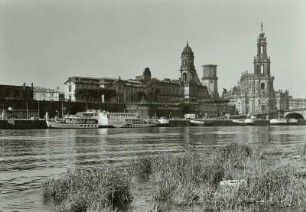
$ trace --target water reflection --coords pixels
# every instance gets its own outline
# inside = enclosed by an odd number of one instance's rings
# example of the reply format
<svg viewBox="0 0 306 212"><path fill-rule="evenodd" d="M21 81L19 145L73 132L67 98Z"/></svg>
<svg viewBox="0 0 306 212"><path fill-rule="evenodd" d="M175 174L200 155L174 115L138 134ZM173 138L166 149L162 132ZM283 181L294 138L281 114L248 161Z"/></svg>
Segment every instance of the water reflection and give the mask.
<svg viewBox="0 0 306 212"><path fill-rule="evenodd" d="M68 168L97 167L107 164L119 164L124 165L127 161L140 155L166 152L173 154L188 150L195 151L209 151L229 142L239 142L290 153L302 148L306 143L306 126L264 126L244 127L238 126L236 127L195 127L124 129L96 129L74 130L0 130L0 209L26 211L30 208L34 211L46 211L46 207L42 204L39 189L43 180L51 176L58 176ZM143 211L151 194L146 194L146 188L142 187L138 192L138 200L132 204L131 211Z"/></svg>

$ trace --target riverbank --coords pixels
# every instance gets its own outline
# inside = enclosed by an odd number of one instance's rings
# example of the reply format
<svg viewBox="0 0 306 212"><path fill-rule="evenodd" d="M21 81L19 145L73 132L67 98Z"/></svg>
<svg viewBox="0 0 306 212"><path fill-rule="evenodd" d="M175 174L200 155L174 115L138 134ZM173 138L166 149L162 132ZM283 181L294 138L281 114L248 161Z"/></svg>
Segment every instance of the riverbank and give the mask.
<svg viewBox="0 0 306 212"><path fill-rule="evenodd" d="M157 205L161 202L182 206L191 205L199 205L203 208L210 209L229 209L255 207L301 207L306 205L304 197L306 193L306 187L298 166L288 163L279 163L283 156L279 151L268 152L261 148L256 148L237 143L233 143L209 152L198 152L186 151L181 154L162 154L148 155L132 160L125 169L111 169L111 173L104 168L96 170L80 171L71 172L57 179L50 179L44 183L44 196L55 200L58 207L64 211L70 211L71 207L62 207L73 204L80 204L84 206L84 211L88 210L90 205L104 206L102 208L114 210L123 206L106 198L116 198L117 194L127 205L132 198L130 191L132 184L132 178L143 179L151 184L152 201ZM104 193L103 202L91 193ZM306 150L301 150L296 153L302 158ZM90 194L85 192L88 186L90 187ZM71 199L66 197L81 196ZM89 195L91 198L82 198ZM124 198L119 194L125 194ZM81 192L76 192L76 188Z"/></svg>
<svg viewBox="0 0 306 212"><path fill-rule="evenodd" d="M47 128L46 121L44 120L40 120L22 119L8 119L6 120L0 120L0 129L45 129Z"/></svg>
<svg viewBox="0 0 306 212"><path fill-rule="evenodd" d="M46 129L47 127L46 121L42 119L38 120L26 119L7 119L5 120L0 120L0 129ZM270 125L270 124L269 120L255 120L253 125L243 125L236 123L235 123L230 119L208 119L206 124L201 126L265 126ZM169 119L169 124L165 125L163 124L155 126L157 127L183 127L190 126L190 120L186 119ZM306 125L306 120L298 120L297 124L295 125Z"/></svg>

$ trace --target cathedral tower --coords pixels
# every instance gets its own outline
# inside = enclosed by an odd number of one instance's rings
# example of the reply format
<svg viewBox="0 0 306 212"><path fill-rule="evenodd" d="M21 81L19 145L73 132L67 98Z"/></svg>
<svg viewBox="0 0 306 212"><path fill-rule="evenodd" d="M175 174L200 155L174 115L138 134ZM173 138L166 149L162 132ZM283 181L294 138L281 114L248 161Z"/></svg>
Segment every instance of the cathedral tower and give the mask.
<svg viewBox="0 0 306 212"><path fill-rule="evenodd" d="M257 54L254 58L254 74L258 76L261 75L270 75L270 57L268 57L267 52L267 40L263 31L263 24L261 24L261 32L257 40Z"/></svg>
<svg viewBox="0 0 306 212"><path fill-rule="evenodd" d="M181 55L181 70L180 68L181 75L181 79L184 83L188 83L192 82L198 84L200 84L200 82L197 74L195 69L194 62L194 54L191 48L189 46L187 41L187 44L183 51Z"/></svg>
<svg viewBox="0 0 306 212"><path fill-rule="evenodd" d="M268 113L272 112L275 108L275 92L273 86L274 76L271 76L270 69L270 58L267 53L267 40L263 31L263 25L261 22L261 31L257 39L257 54L254 58L254 72L253 91L253 99L250 95L249 98L251 105L250 111L253 113Z"/></svg>
<svg viewBox="0 0 306 212"><path fill-rule="evenodd" d="M186 101L195 100L206 98L207 98L208 95L207 88L201 84L194 65L194 54L192 50L189 46L188 41L187 44L182 53L181 56L180 80L181 86L183 90L184 98Z"/></svg>

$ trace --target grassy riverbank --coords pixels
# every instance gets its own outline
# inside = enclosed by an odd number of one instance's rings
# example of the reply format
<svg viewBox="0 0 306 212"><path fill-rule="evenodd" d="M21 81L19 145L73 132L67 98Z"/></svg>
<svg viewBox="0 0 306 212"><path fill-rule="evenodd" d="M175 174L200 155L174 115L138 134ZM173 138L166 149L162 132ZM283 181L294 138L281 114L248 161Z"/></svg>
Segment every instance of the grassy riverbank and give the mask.
<svg viewBox="0 0 306 212"><path fill-rule="evenodd" d="M276 154L271 154L258 149L253 149L247 146L234 143L220 148L211 154L187 152L176 156L164 154L156 156L149 156L138 158L132 165L134 175L150 180L152 184L152 196L155 201L164 201L178 205L192 205L196 204L201 205L205 208L217 208L222 209L243 208L247 206L274 207L278 207L305 206L306 187L301 178L298 172L294 167L289 165L279 166L279 161Z"/></svg>
<svg viewBox="0 0 306 212"><path fill-rule="evenodd" d="M160 201L182 206L191 205L199 205L204 208L225 209L235 209L251 207L295 207L306 206L306 186L303 182L297 169L292 166L278 164L282 153L275 152L273 153L243 145L233 143L210 152L203 152L199 153L189 152L176 155L162 154L140 157L131 161L126 171L109 168L69 171L57 179L50 179L45 182L43 188L44 198L53 201L57 211L112 211L125 205L132 201L131 188L131 177L141 178L150 182L152 186L151 194L156 206Z"/></svg>
<svg viewBox="0 0 306 212"><path fill-rule="evenodd" d="M69 171L57 179L50 179L45 182L43 186L43 195L45 200L52 201L56 211L101 211L108 212L115 211L115 208L120 207L130 202L132 199L130 192L131 177L126 173L117 171L112 168L105 168L103 169L97 169L81 170Z"/></svg>

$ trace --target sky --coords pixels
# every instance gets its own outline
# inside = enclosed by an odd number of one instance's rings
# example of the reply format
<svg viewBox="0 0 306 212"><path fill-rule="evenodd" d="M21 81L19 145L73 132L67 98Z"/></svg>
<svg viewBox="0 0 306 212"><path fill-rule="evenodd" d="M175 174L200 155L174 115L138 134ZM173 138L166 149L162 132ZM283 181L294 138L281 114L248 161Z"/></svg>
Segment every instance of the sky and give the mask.
<svg viewBox="0 0 306 212"><path fill-rule="evenodd" d="M218 87L220 94L223 88L230 88L237 84L242 72L246 71L253 72L253 59L256 54L256 44L261 22L268 41L267 51L271 59L271 74L275 76L274 89L288 89L291 95L295 97L306 97L306 0L300 0L159 0L0 0L0 84L17 85L34 83L34 86L53 88L60 87L63 91L64 83L70 76L99 77L107 77L129 79L142 74L145 67L149 67L153 77L160 79L168 78L173 79L179 79L180 59L181 53L187 41L195 54L195 66L200 79L203 75L202 65L209 64L218 64Z"/></svg>

